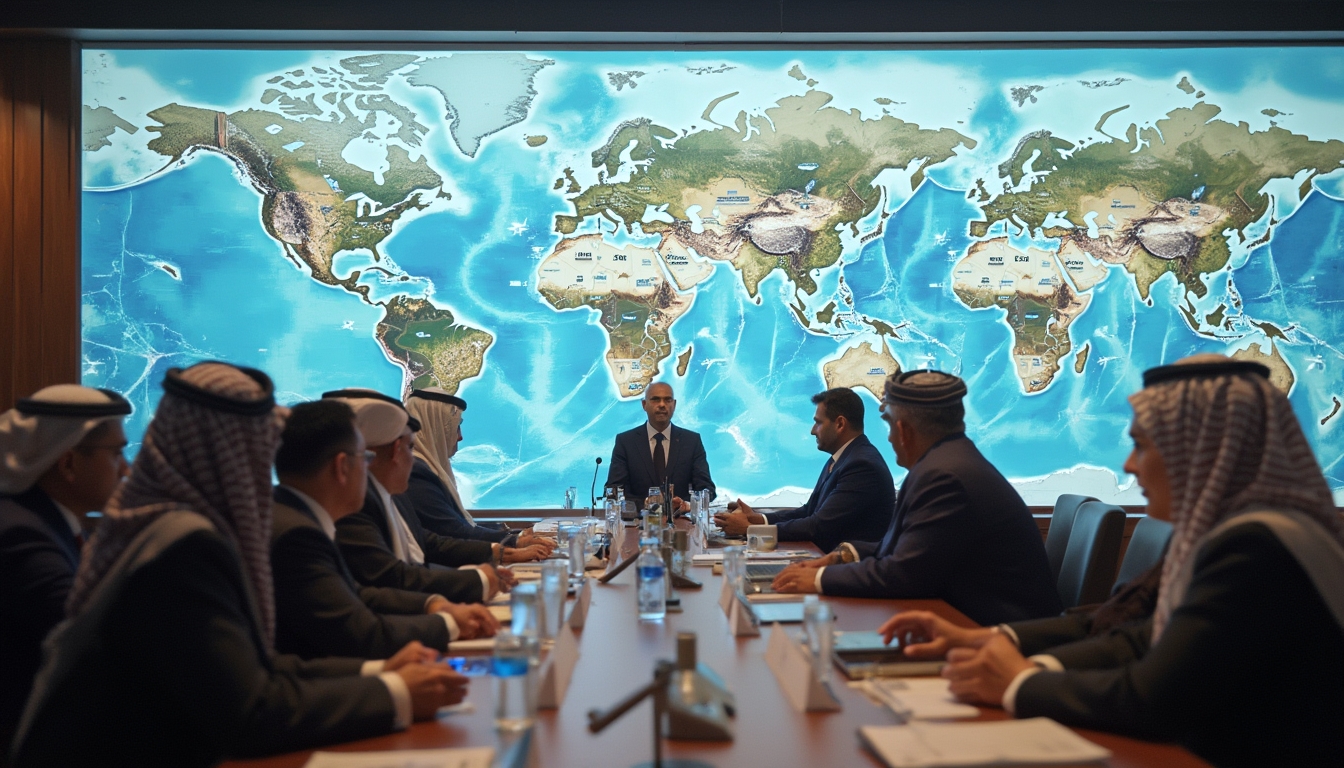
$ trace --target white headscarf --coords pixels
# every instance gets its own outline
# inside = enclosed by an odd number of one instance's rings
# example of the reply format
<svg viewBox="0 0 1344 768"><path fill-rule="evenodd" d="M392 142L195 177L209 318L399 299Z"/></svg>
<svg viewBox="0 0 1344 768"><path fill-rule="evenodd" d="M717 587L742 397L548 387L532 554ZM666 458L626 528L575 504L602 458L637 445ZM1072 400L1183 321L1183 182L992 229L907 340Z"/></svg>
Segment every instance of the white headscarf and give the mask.
<svg viewBox="0 0 1344 768"><path fill-rule="evenodd" d="M1331 492L1287 398L1260 373L1227 372L1205 376L1185 377L1152 383L1129 398L1138 425L1153 441L1166 466L1170 486L1173 535L1165 561L1154 619L1153 638L1155 643L1185 591L1191 572L1190 566L1207 534L1227 518L1255 507L1299 511L1339 542L1344 542L1344 530L1336 514ZM1145 380L1157 371L1190 366L1226 366L1234 361L1219 355L1199 355L1145 374Z"/></svg>
<svg viewBox="0 0 1344 768"><path fill-rule="evenodd" d="M12 495L27 491L63 454L76 446L91 432L103 423L120 419L131 412L131 405L116 392L68 384L58 384L41 389L31 397L19 401L15 408L0 415L0 494Z"/></svg>
<svg viewBox="0 0 1344 768"><path fill-rule="evenodd" d="M424 460L443 483L464 517L470 524L476 525L462 500L450 460L456 454L463 408L455 403L446 401L449 397L464 403L441 388L434 387L416 391L439 396L446 399L412 396L405 401L408 412L420 421L423 427L414 450L414 455Z"/></svg>

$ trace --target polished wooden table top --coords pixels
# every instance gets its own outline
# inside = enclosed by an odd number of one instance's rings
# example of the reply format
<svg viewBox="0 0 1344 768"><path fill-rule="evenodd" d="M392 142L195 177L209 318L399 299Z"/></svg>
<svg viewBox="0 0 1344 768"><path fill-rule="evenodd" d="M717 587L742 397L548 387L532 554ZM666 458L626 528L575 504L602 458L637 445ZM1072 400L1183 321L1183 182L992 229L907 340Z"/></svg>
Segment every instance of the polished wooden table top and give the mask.
<svg viewBox="0 0 1344 768"><path fill-rule="evenodd" d="M587 731L587 712L591 709L605 710L650 680L656 659L675 659L675 635L680 631L697 632L699 660L720 674L737 697L736 738L730 742L665 741L664 757L697 759L715 766L877 766L882 764L862 747L857 734L858 726L895 724L895 716L845 685L838 671L831 688L844 706L838 713L799 714L790 707L763 658L771 628L763 627L759 638L733 638L717 600L723 580L704 567L694 567L689 574L706 585L703 589L679 591L684 612L669 614L663 622L641 624L636 617L636 587L633 567L606 585L595 584L590 613L579 642L580 657L561 709L540 711L533 741L533 765L622 768L651 760L652 704L648 699L598 735ZM492 679L474 678L468 698L476 711L449 715L393 735L329 747L332 752L499 745L493 723ZM872 630L897 610L928 609L967 627L974 623L942 601L824 598L833 605L838 630ZM1177 746L1148 743L1081 729L1080 734L1115 753L1109 764L1117 768L1203 766L1207 764ZM303 765L310 753L300 752L259 760L228 763L237 768L279 768ZM998 709L983 709L981 719L1003 719L1007 715Z"/></svg>

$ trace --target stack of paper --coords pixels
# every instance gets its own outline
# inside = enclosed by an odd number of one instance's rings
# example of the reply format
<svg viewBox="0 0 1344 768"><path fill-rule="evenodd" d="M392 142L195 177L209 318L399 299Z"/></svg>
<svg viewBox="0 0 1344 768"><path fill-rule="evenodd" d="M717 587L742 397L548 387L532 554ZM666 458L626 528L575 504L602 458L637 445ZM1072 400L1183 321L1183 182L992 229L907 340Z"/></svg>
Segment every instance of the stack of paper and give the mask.
<svg viewBox="0 0 1344 768"><path fill-rule="evenodd" d="M303 768L490 768L494 758L494 749L489 747L474 748L406 750L375 752L351 752L347 753L315 752Z"/></svg>
<svg viewBox="0 0 1344 768"><path fill-rule="evenodd" d="M859 729L860 737L890 768L937 768L957 766L1082 763L1102 761L1110 757L1109 751L1090 742L1048 718L1034 718L1025 720L955 724L938 724L919 722L895 726L864 726Z"/></svg>
<svg viewBox="0 0 1344 768"><path fill-rule="evenodd" d="M909 677L905 678L873 678L856 684L904 719L927 720L969 718L977 717L980 711L974 706L958 702L949 691L949 681L940 677Z"/></svg>

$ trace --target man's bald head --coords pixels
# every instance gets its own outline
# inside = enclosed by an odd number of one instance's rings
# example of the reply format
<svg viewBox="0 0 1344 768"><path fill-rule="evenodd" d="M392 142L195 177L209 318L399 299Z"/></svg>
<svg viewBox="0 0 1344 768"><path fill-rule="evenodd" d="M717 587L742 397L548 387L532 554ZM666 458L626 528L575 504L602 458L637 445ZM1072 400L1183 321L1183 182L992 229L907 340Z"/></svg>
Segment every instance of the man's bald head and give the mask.
<svg viewBox="0 0 1344 768"><path fill-rule="evenodd" d="M675 411L676 403L672 387L664 382L658 382L651 385L646 389L642 405L651 426L656 430L661 432L667 429Z"/></svg>

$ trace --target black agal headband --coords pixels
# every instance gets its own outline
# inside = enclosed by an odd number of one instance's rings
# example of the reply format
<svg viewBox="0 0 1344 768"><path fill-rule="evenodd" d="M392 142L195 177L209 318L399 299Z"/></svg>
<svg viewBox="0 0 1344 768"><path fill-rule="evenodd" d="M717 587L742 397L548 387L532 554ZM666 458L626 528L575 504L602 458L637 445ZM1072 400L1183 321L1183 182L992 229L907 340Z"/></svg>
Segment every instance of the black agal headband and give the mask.
<svg viewBox="0 0 1344 768"><path fill-rule="evenodd" d="M1214 362L1166 365L1152 368L1143 373L1143 383L1144 387L1175 380L1199 378L1210 378L1219 376L1248 374L1260 376L1268 380L1271 371L1264 365L1257 362L1229 360L1224 362Z"/></svg>
<svg viewBox="0 0 1344 768"><path fill-rule="evenodd" d="M163 388L166 393L212 410L243 416L259 416L271 413L275 406L274 389L272 381L267 374L257 369L231 365L227 363L218 363L233 367L250 377L261 386L264 396L259 400L242 401L203 389L183 379L182 374L184 369L178 368L169 369L163 381Z"/></svg>
<svg viewBox="0 0 1344 768"><path fill-rule="evenodd" d="M96 390L107 396L110 401L102 403L80 403L58 402L25 398L18 400L15 407L18 412L26 416L48 416L74 418L83 420L128 415L132 412L132 406L123 396L113 390L100 388Z"/></svg>

